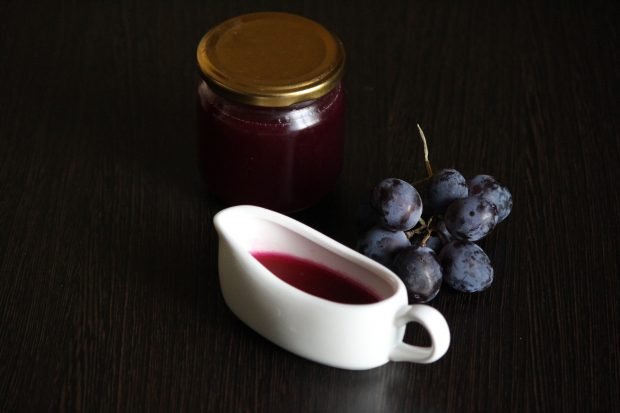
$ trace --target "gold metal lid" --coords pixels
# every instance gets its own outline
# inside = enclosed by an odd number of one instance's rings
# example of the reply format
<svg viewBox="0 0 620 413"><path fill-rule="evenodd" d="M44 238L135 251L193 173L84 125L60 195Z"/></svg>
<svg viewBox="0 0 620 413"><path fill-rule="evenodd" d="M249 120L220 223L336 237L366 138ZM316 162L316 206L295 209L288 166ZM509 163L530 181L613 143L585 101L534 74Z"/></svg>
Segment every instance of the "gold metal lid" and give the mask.
<svg viewBox="0 0 620 413"><path fill-rule="evenodd" d="M239 16L223 22L206 33L199 43L197 51L198 65L206 82L215 92L235 101L257 106L282 107L324 96L337 85L343 74L345 58L344 48L340 40L318 23L303 17L291 14L274 12L262 12Z"/></svg>

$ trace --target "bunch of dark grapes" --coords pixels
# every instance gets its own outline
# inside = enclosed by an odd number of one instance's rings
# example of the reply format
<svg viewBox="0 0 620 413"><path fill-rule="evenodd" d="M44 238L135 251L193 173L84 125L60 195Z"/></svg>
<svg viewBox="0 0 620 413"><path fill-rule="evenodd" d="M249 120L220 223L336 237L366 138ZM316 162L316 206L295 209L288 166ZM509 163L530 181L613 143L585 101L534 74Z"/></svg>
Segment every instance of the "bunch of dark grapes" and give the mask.
<svg viewBox="0 0 620 413"><path fill-rule="evenodd" d="M467 181L456 169L445 169L433 174L428 157L426 141L423 132L419 129L424 146L426 167L428 174L423 197L412 184L397 178L384 179L372 189L369 203L362 205L358 213L358 222L367 229L357 241L357 250L394 271L402 280L407 288L410 301L420 303L428 302L437 296L443 281L457 291L476 292L484 290L492 284L494 274L489 257L475 242L485 237L510 214L512 207L512 196L507 188L490 175L478 175ZM424 221L422 213L430 219Z"/></svg>

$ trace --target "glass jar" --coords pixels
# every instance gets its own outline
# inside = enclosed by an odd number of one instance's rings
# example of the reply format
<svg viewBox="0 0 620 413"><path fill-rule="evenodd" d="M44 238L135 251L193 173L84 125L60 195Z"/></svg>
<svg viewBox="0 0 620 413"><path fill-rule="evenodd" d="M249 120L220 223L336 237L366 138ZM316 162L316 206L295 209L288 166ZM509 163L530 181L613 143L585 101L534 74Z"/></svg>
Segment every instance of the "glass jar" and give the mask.
<svg viewBox="0 0 620 413"><path fill-rule="evenodd" d="M200 42L196 53L203 79L198 88L199 154L200 169L208 191L227 204L251 204L286 212L299 210L313 205L333 189L342 166L345 118L343 89L340 82L343 72L345 55L341 42L322 26L304 17L283 13L253 13L228 20L209 31Z"/></svg>

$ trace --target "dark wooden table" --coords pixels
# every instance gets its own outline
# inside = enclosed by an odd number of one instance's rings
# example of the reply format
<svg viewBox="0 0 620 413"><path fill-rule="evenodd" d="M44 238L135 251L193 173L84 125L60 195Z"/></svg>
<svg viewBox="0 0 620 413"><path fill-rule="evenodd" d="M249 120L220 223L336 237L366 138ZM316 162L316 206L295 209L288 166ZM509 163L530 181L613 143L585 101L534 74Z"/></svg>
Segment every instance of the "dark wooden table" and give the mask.
<svg viewBox="0 0 620 413"><path fill-rule="evenodd" d="M618 11L613 2L484 1L480 2L419 1L363 2L347 5L336 2L237 1L2 2L0 9L0 412L86 411L333 412L391 412L618 411L620 407L620 272L619 259L620 161ZM394 363L363 372L339 370L306 361L271 344L238 321L225 306L219 290L213 215L224 206L206 198L195 165L195 47L203 32L225 18L257 10L282 10L306 15L328 26L343 39L347 50L348 136L345 165L337 191L318 206L295 217L348 245L355 243L354 211L360 198L381 178L396 177L413 180L424 176L421 146L414 126L418 121L427 133L434 169L455 166L468 176L489 172L507 183L514 196L514 213L483 243L497 271L495 283L485 293L469 295L443 291L431 304L445 315L452 332L452 346L445 357L433 365ZM407 336L413 341L425 339L413 326Z"/></svg>

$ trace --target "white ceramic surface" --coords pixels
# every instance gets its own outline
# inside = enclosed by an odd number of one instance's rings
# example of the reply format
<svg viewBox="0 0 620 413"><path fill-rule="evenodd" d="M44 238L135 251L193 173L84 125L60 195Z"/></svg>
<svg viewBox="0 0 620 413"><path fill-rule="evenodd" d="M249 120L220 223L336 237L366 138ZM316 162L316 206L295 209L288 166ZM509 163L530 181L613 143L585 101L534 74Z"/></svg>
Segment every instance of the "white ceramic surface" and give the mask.
<svg viewBox="0 0 620 413"><path fill-rule="evenodd" d="M284 215L262 208L251 206L235 206L219 212L214 218L215 227L220 237L218 265L221 290L227 305L241 320L257 332L278 345L298 355L317 362L340 368L357 370L377 367L391 360L421 363L431 363L443 356L449 347L450 333L444 317L435 309L426 305L408 305L405 286L397 276L383 266L305 225ZM315 261L354 278L384 297L380 302L369 304L342 304L320 298L293 287L273 274L252 256L251 252L279 252ZM407 322L418 322L428 331L432 342L430 347L413 346L402 342Z"/></svg>

